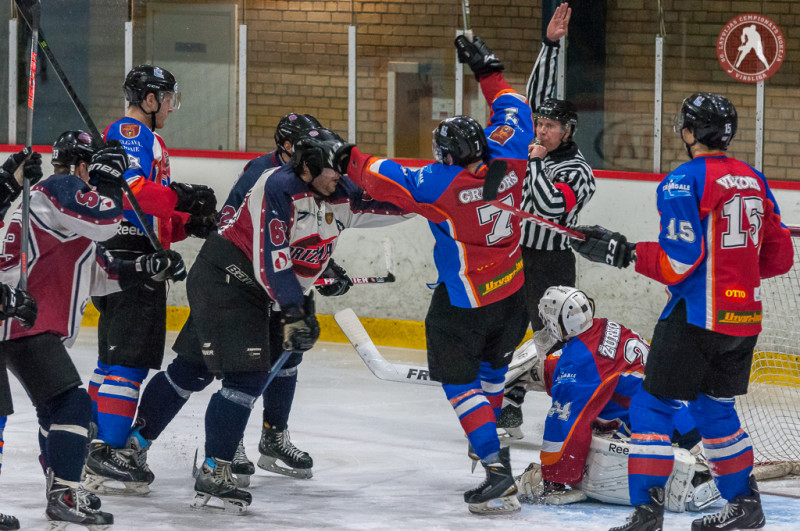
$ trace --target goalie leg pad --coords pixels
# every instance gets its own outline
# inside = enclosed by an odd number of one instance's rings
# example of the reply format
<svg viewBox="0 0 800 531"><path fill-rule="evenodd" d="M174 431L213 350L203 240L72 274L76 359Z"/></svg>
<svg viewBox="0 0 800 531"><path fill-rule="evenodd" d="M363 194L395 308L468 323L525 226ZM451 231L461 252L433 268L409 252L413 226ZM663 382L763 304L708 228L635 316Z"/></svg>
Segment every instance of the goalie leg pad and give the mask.
<svg viewBox="0 0 800 531"><path fill-rule="evenodd" d="M532 504L545 505L566 505L585 501L588 497L580 488L565 488L548 492L543 485L541 467L540 463L531 463L525 471L517 480L519 487L518 497L520 502Z"/></svg>
<svg viewBox="0 0 800 531"><path fill-rule="evenodd" d="M610 435L604 436L593 434L590 449L586 462L586 471L581 482L578 486L588 497L602 502L621 505L630 505L628 474L628 457L631 451L631 446L628 440L612 438Z"/></svg>
<svg viewBox="0 0 800 531"><path fill-rule="evenodd" d="M691 455L689 451L678 448L674 448L674 463L672 472L665 487L665 508L672 512L683 512L687 509L686 505L694 489L692 484L695 474L695 457Z"/></svg>

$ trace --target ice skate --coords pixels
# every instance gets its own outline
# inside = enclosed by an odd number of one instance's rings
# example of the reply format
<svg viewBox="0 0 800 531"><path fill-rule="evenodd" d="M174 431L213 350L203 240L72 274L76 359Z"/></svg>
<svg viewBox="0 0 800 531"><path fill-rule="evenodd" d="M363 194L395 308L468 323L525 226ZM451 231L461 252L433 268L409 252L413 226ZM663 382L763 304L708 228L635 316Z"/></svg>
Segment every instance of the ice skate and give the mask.
<svg viewBox="0 0 800 531"><path fill-rule="evenodd" d="M648 490L651 502L636 506L624 525L611 528L611 531L661 531L663 528L663 523L665 496L665 492L663 488L659 487L653 487Z"/></svg>
<svg viewBox="0 0 800 531"><path fill-rule="evenodd" d="M464 492L464 501L469 504L469 512L485 515L504 514L519 511L521 506L517 498L517 487L511 470L509 448L501 448L498 461L488 464L482 463L486 471L486 479L477 487Z"/></svg>
<svg viewBox="0 0 800 531"><path fill-rule="evenodd" d="M84 469L83 485L90 492L102 495L118 495L141 496L149 494L149 484L153 482L154 476L145 463L137 464L137 458L142 459L141 455L137 455L137 450L133 448L115 449L100 441L93 441Z"/></svg>
<svg viewBox="0 0 800 531"><path fill-rule="evenodd" d="M766 523L765 517L762 509L758 487L754 477L750 475L749 485L752 494L735 497L732 501L728 502L720 512L712 515L708 515L693 521L691 531L704 531L708 530L723 531L738 529L759 529L764 527Z"/></svg>
<svg viewBox="0 0 800 531"><path fill-rule="evenodd" d="M250 478L255 472L255 466L248 458L245 451L243 440L241 440L234 455L231 465L231 470L238 487L247 488L250 484Z"/></svg>
<svg viewBox="0 0 800 531"><path fill-rule="evenodd" d="M80 525L94 531L112 528L114 520L111 514L89 507L86 503L86 498L78 494L76 490L56 482L53 473L49 470L48 477L47 500L46 514L48 521L48 531L64 530L70 525Z"/></svg>
<svg viewBox="0 0 800 531"><path fill-rule="evenodd" d="M507 437L513 439L522 439L524 436L521 427L523 420L521 408L510 405L507 405L502 408L501 413L497 419L496 424L498 435L502 437Z"/></svg>
<svg viewBox="0 0 800 531"><path fill-rule="evenodd" d="M309 454L296 448L291 442L288 430L279 431L273 427L264 425L262 435L259 445L259 451L261 455L257 465L264 470L292 477L306 479L312 477L313 461Z"/></svg>
<svg viewBox="0 0 800 531"><path fill-rule="evenodd" d="M0 513L0 531L9 531L16 530L20 529L20 525L18 519L13 516Z"/></svg>
<svg viewBox="0 0 800 531"><path fill-rule="evenodd" d="M195 485L195 497L191 505L193 509L215 510L238 515L245 514L252 500L252 496L249 492L239 489L231 473L231 462L207 457L199 470L194 466L193 474L196 478ZM222 502L222 506L208 504L212 499Z"/></svg>

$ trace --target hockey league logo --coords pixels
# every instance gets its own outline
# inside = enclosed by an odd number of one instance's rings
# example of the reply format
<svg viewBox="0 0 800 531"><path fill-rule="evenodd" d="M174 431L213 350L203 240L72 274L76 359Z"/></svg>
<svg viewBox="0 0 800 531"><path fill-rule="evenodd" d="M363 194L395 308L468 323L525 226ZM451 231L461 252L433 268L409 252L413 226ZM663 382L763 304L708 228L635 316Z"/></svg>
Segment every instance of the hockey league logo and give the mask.
<svg viewBox="0 0 800 531"><path fill-rule="evenodd" d="M120 132L123 137L128 138L134 138L138 136L140 131L140 126L137 124L129 123L125 123L120 125Z"/></svg>
<svg viewBox="0 0 800 531"><path fill-rule="evenodd" d="M717 43L717 54L719 62L728 75L739 81L750 83L754 83L766 80L778 70L784 60L786 51L784 37L779 27L767 17L757 14L745 14L733 18L725 25L719 35Z"/></svg>

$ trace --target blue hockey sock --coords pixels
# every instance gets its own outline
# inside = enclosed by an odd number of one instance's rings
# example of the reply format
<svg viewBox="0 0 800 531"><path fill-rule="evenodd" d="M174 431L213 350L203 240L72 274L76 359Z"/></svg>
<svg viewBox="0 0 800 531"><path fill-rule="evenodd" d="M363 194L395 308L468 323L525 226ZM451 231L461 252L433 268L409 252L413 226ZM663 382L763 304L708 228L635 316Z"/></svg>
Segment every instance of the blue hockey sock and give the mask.
<svg viewBox="0 0 800 531"><path fill-rule="evenodd" d="M49 426L45 447L45 462L53 471L55 476L59 482L77 486L81 479L81 475L87 451L87 440L89 424L91 420L91 400L87 392L82 388L73 388L36 407L41 427Z"/></svg>
<svg viewBox="0 0 800 531"><path fill-rule="evenodd" d="M297 367L290 368L281 370L263 393L264 402L263 422L281 431L285 430L288 426L288 422L295 393L297 381Z"/></svg>
<svg viewBox="0 0 800 531"><path fill-rule="evenodd" d="M480 459L484 461L500 451L500 443L496 431L495 414L488 400L483 391L479 379L467 385L455 385L447 384L443 385L443 390L455 411L472 447Z"/></svg>
<svg viewBox="0 0 800 531"><path fill-rule="evenodd" d="M631 437L631 447L628 461L629 489L631 504L635 506L650 503L649 489L655 486L664 487L672 471L674 458L670 437L674 429L673 418L677 411L682 407L681 403L675 400L659 398L641 389L633 398L629 408L632 432Z"/></svg>
<svg viewBox="0 0 800 531"><path fill-rule="evenodd" d="M135 416L141 382L145 379L149 370L148 368L133 368L116 365L110 366L97 395L97 402L98 414L97 419L98 431L97 438L103 441L113 448L120 448L124 447Z"/></svg>
<svg viewBox="0 0 800 531"><path fill-rule="evenodd" d="M243 436L251 410L256 398L237 391L223 389L212 395L206 412L205 423L206 442L205 447L206 457L211 457L228 461L232 461L239 442Z"/></svg>
<svg viewBox="0 0 800 531"><path fill-rule="evenodd" d="M479 378L481 382L481 387L494 412L495 419L499 416L502 408L503 399L505 384L505 377L508 367L506 366L494 370L488 362L481 362L479 372Z"/></svg>
<svg viewBox="0 0 800 531"><path fill-rule="evenodd" d="M695 420L703 440L704 453L707 458L717 486L723 498L729 501L737 496L750 494L749 477L753 468L753 449L748 436L741 428L740 422L734 407L734 398L714 398L700 393L697 400L689 403L689 409Z"/></svg>

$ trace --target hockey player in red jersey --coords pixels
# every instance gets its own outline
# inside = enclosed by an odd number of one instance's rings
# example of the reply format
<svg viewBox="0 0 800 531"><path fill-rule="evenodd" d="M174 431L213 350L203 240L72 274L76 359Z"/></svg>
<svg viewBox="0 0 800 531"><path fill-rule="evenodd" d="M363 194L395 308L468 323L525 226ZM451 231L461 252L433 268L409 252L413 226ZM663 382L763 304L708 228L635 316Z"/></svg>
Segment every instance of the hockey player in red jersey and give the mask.
<svg viewBox="0 0 800 531"><path fill-rule="evenodd" d="M435 239L434 258L439 276L425 322L429 366L432 378L440 382L486 472L486 481L463 494L470 511L481 514L506 513L520 510L508 448L501 448L494 423L502 404L504 377L513 352L523 337L526 326L524 304L522 262L519 245L520 231L519 221L483 200L482 189L488 161L498 158L508 161L508 169L500 199L512 205L520 205L529 145L534 135L531 111L524 98L508 85L502 75L503 65L478 36L472 42L460 36L455 41L459 59L471 67L492 110L489 125L484 129L472 117L458 116L443 120L435 130L433 141L435 162L415 172L389 160L363 154L356 147L352 150L346 172L373 197L395 203L427 218Z"/></svg>
<svg viewBox="0 0 800 531"><path fill-rule="evenodd" d="M123 292L92 298L100 314L98 325L98 366L91 378L89 389L95 408L97 431L87 462L88 487L95 492L108 494L145 493L153 473L140 467L129 451L136 442L128 438L136 408L140 385L151 369L159 369L163 360L166 331L167 288L164 282L149 282ZM216 203L213 191L206 186L172 182L168 154L163 140L155 131L163 127L170 114L180 107L180 93L174 76L168 70L152 65L139 65L128 71L123 87L128 106L125 117L111 124L105 131L105 139L120 141L132 163L124 176L164 249L188 236L204 238L215 228L214 218ZM105 245L114 257L131 260L155 250L135 213L126 202L123 221L118 232ZM106 488L106 481L123 482L127 489Z"/></svg>
<svg viewBox="0 0 800 531"><path fill-rule="evenodd" d="M12 319L2 322L3 355L8 366L25 388L37 410L43 466L48 476L46 513L48 520L89 526L113 524L113 516L103 512L78 489L87 448L87 437L91 415L91 401L66 350L75 340L87 298L93 294L105 294L149 282L184 277L186 272L180 256L172 250L143 255L134 260L118 260L111 257L101 243L115 233L122 219L122 198L121 179L128 166L128 155L116 141L96 153L88 134L80 131L68 131L60 136L53 148L54 174L32 188L30 198L31 218L28 271L28 288L39 304L35 322L27 323ZM0 282L11 283L18 279L20 266L21 209L11 219L0 256Z"/></svg>
<svg viewBox="0 0 800 531"><path fill-rule="evenodd" d="M631 243L622 235L597 226L579 228L588 238L572 246L587 259L625 268L635 261L635 271L667 285L670 298L655 328L642 391L631 403L632 447L629 462L630 501L636 506L627 523L614 529L626 531L660 529L663 524L664 486L672 469L673 456L669 436L678 401L689 401L689 410L699 430L719 490L728 503L722 512L693 521L692 530L756 529L766 525L757 485L752 475L753 449L734 409L734 397L747 392L753 352L761 327L762 309L760 279L782 274L792 267L793 250L788 230L781 224L780 211L764 175L747 164L724 155L738 128L735 106L720 94L696 93L684 100L675 125L691 160L670 173L658 186L657 203L661 218L659 241Z"/></svg>

